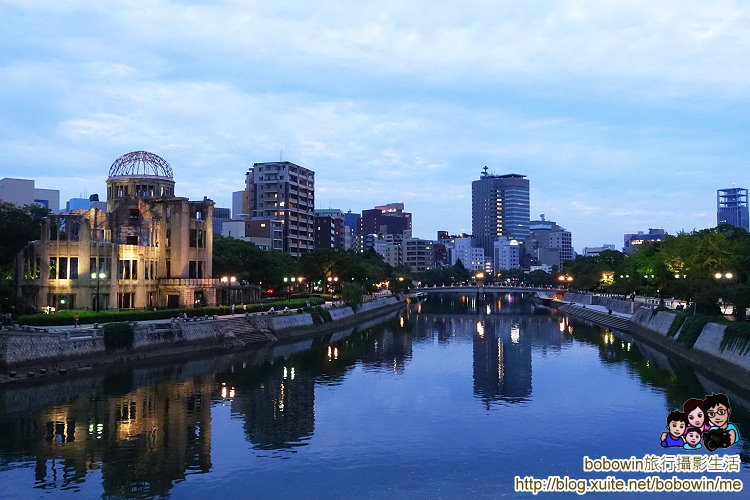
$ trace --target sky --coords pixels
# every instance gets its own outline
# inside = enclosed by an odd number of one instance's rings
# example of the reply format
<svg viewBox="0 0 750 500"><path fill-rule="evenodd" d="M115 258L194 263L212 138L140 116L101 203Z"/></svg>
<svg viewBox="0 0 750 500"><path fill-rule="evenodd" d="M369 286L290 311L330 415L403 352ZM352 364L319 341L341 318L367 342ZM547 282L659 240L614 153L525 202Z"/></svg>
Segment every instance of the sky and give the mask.
<svg viewBox="0 0 750 500"><path fill-rule="evenodd" d="M288 160L316 171L316 207L358 211L389 202L402 202L413 213L414 236L434 239L436 230L471 232L471 185L486 164L492 173L521 173L530 177L532 220L541 214L572 231L574 248L611 243L622 246L623 234L660 226L672 232L716 226L716 188L749 186L748 159L750 147L750 2L673 0L647 1L498 1L450 2L387 0L292 2L133 0L0 0L0 177L34 178L38 187L61 189L61 200L105 191L107 169L120 154L143 149L164 157L174 168L177 194L196 199L208 196L219 206L231 207L231 192L243 189L245 170L255 162Z"/></svg>

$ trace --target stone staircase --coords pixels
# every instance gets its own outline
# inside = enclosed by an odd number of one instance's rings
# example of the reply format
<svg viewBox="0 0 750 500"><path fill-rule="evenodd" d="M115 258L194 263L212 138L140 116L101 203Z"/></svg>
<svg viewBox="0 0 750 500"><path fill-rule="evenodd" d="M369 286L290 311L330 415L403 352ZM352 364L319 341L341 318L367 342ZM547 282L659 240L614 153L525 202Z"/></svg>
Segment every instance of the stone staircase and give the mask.
<svg viewBox="0 0 750 500"><path fill-rule="evenodd" d="M244 346L273 343L278 340L271 331L258 324L254 317L250 316L249 317L233 318L226 320L222 328L225 338L231 338L237 345Z"/></svg>
<svg viewBox="0 0 750 500"><path fill-rule="evenodd" d="M631 320L614 314L611 315L603 312L585 308L579 306L568 304L555 305L559 310L566 313L577 317L583 319L621 331L629 331L632 326Z"/></svg>

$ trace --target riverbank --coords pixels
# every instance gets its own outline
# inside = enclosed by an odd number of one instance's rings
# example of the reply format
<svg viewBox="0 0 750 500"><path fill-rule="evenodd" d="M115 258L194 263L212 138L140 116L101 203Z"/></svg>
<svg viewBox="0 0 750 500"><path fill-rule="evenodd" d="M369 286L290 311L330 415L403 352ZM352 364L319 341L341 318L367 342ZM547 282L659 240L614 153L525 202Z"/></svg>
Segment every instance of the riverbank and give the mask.
<svg viewBox="0 0 750 500"><path fill-rule="evenodd" d="M630 301L608 299L607 306L596 304L591 295L565 293L561 298L540 297L546 303L567 314L604 326L630 333L634 337L695 365L700 369L741 390L750 390L750 351L747 340L739 340L728 338L727 325L704 318L694 318L681 313L642 306L635 309L632 314L614 311L611 307L624 311L634 307Z"/></svg>
<svg viewBox="0 0 750 500"><path fill-rule="evenodd" d="M332 331L343 329L402 308L406 303L394 297L387 297L363 303L355 313L350 307L330 309L330 322L316 318L311 313L235 315L226 317L194 318L188 321L134 323L134 341L131 349L106 350L100 330L69 330L58 332L3 331L0 337L0 384L67 374L73 372L155 359L173 360L215 353L228 353L275 343L319 335Z"/></svg>

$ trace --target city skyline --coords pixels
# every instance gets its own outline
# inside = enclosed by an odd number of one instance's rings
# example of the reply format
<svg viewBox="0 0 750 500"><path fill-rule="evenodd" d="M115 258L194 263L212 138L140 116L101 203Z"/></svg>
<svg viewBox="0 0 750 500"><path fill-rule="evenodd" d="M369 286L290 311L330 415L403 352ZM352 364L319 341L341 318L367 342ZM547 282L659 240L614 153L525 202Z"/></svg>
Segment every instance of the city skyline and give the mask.
<svg viewBox="0 0 750 500"><path fill-rule="evenodd" d="M566 2L538 12L511 5L425 9L388 2L353 6L329 4L309 13L268 6L155 3L147 11L130 5L106 8L73 1L60 5L42 1L0 5L8 29L2 56L3 112L0 128L0 167L3 177L34 178L40 188L60 188L63 201L85 192L104 194L103 169L122 153L149 150L169 160L186 197L211 196L221 208L231 206L231 193L242 188L245 170L255 162L288 160L316 172L316 207L356 211L400 200L414 213L414 236L433 238L436 231L471 232L471 185L485 164L496 174L519 173L531 178L531 218L543 213L573 232L575 248L613 243L619 248L624 234L655 227L674 232L715 226L715 189L748 186L743 170L748 151L746 106L750 74L739 63L749 35L742 28L749 16L747 7L734 4L710 7L683 3L589 6L585 12ZM177 42L165 33L181 33ZM290 36L273 36L282 29Z"/></svg>

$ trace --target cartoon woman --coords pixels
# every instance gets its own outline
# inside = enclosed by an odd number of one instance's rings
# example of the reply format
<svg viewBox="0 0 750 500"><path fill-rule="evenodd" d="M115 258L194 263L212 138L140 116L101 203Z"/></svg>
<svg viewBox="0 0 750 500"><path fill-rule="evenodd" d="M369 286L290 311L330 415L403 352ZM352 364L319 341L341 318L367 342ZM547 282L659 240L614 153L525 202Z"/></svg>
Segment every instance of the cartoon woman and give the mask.
<svg viewBox="0 0 750 500"><path fill-rule="evenodd" d="M683 406L683 412L688 416L688 426L697 428L703 431L707 430L711 427L706 420L706 411L704 401L699 399L688 399Z"/></svg>

